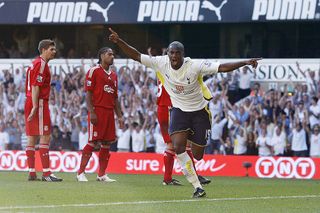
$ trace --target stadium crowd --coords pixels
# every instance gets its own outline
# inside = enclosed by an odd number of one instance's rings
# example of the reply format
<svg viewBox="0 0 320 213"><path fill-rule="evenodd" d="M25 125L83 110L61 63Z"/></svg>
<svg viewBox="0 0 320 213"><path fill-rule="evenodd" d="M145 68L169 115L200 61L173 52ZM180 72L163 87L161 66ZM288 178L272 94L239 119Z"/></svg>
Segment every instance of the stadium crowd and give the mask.
<svg viewBox="0 0 320 213"><path fill-rule="evenodd" d="M320 78L312 71L307 72L305 84L293 84L289 82L279 89L264 90L259 84L252 81L255 74L245 67L239 71L221 78L216 76L210 77L205 81L213 95L213 99L209 103L209 108L212 114L212 128L206 149L206 154L278 156L305 156L320 157L320 137L319 133L320 115ZM118 95L126 122L123 130L117 129L117 141L110 150L121 152L151 152L164 153L165 145L160 132L156 114L157 82L154 76L149 75L143 66L117 69L119 86ZM88 140L87 124L87 112L85 100L84 85L86 70L81 68L66 72L52 75L50 104L49 106L53 125L50 150L81 150ZM16 150L25 149L27 141L24 128L25 70L1 70L0 79L0 150ZM299 63L296 69L300 69ZM150 48L148 52L152 54Z"/></svg>

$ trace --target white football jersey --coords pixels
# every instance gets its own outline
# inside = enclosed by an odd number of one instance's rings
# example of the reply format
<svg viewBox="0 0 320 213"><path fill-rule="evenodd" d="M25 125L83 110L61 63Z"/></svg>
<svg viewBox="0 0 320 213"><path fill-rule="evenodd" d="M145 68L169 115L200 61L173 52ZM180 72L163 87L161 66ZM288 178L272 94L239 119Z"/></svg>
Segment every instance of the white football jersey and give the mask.
<svg viewBox="0 0 320 213"><path fill-rule="evenodd" d="M147 55L141 54L141 63L157 72L159 77L170 97L172 102L172 106L180 109L183 111L188 112L197 111L202 109L206 106L208 102L204 99L202 90L198 80L199 75L206 75L217 74L220 63L215 61L203 60L196 61L189 58L184 58L184 63L178 70L174 70L171 66L169 58L167 55L163 56L159 56L153 57Z"/></svg>

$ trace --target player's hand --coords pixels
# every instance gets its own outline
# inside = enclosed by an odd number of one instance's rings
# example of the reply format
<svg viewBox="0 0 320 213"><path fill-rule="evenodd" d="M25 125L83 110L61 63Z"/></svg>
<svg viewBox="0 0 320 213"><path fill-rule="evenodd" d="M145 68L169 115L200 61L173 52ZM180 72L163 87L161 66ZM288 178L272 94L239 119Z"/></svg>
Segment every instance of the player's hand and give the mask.
<svg viewBox="0 0 320 213"><path fill-rule="evenodd" d="M34 117L36 115L38 107L37 109L37 107L33 107L27 119L27 121L31 121Z"/></svg>
<svg viewBox="0 0 320 213"><path fill-rule="evenodd" d="M109 36L109 40L114 43L117 43L119 39L119 38L118 34L114 31L113 32L112 28L109 28L109 30L111 33Z"/></svg>
<svg viewBox="0 0 320 213"><path fill-rule="evenodd" d="M246 65L250 65L255 69L257 67L259 59L260 60L262 60L262 58L255 58L251 59L247 61L246 60Z"/></svg>
<svg viewBox="0 0 320 213"><path fill-rule="evenodd" d="M93 125L97 124L97 119L98 121L96 113L94 111L90 113L90 121Z"/></svg>
<svg viewBox="0 0 320 213"><path fill-rule="evenodd" d="M119 117L121 118L118 118L119 128L122 129L124 128L124 121L123 117Z"/></svg>

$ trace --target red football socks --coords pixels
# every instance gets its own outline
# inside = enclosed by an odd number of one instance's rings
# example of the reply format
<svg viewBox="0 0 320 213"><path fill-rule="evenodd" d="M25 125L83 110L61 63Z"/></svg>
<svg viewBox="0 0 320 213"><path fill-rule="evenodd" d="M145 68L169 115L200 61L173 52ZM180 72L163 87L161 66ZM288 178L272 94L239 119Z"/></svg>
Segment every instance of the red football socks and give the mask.
<svg viewBox="0 0 320 213"><path fill-rule="evenodd" d="M168 182L172 180L172 174L174 162L174 159L175 153L173 149L167 149L164 154L164 167L165 165L164 180L166 182Z"/></svg>
<svg viewBox="0 0 320 213"><path fill-rule="evenodd" d="M36 176L35 167L35 147L33 146L27 146L26 148L27 164L28 162L29 171L29 175L34 177Z"/></svg>
<svg viewBox="0 0 320 213"><path fill-rule="evenodd" d="M109 152L109 148L101 146L99 153L99 171L98 176L100 177L104 175L105 175L105 171L106 171L109 160L110 155Z"/></svg>
<svg viewBox="0 0 320 213"><path fill-rule="evenodd" d="M42 164L43 170L43 176L49 176L51 174L50 167L49 150L49 145L47 144L40 144L39 147L39 151Z"/></svg>
<svg viewBox="0 0 320 213"><path fill-rule="evenodd" d="M92 155L93 149L94 151L94 145L89 143L83 148L81 160L80 167L78 171L78 175L84 172L88 162Z"/></svg>

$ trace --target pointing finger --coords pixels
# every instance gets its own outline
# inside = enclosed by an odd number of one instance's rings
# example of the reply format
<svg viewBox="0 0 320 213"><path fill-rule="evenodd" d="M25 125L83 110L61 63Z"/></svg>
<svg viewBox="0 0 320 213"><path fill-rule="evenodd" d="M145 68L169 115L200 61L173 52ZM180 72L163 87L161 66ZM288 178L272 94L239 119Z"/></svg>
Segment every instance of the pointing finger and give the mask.
<svg viewBox="0 0 320 213"><path fill-rule="evenodd" d="M116 32L111 29L113 28L110 27L108 28L111 33L116 34Z"/></svg>

